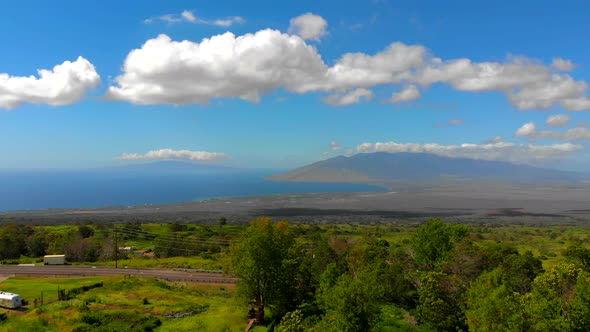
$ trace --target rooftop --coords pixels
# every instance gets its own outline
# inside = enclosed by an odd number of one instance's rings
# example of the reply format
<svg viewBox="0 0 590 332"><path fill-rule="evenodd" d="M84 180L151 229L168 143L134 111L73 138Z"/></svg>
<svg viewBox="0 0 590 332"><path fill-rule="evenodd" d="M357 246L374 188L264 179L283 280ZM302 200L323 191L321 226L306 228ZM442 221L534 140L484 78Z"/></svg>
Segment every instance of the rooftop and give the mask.
<svg viewBox="0 0 590 332"><path fill-rule="evenodd" d="M20 295L13 293L11 293L0 291L0 298L7 299L7 298L10 299L14 297L20 297Z"/></svg>

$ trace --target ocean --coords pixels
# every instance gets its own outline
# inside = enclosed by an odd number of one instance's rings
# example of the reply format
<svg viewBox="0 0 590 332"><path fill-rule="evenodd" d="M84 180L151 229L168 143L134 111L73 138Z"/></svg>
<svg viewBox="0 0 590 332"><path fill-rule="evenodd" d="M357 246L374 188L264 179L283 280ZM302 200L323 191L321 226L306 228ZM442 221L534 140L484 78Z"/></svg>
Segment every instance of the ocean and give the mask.
<svg viewBox="0 0 590 332"><path fill-rule="evenodd" d="M150 172L110 171L0 171L0 211L43 209L54 208L86 208L112 206L124 206L175 203L215 198L298 193L381 191L385 189L376 186L356 184L305 183L272 182L264 180L274 173L270 171L211 172Z"/></svg>

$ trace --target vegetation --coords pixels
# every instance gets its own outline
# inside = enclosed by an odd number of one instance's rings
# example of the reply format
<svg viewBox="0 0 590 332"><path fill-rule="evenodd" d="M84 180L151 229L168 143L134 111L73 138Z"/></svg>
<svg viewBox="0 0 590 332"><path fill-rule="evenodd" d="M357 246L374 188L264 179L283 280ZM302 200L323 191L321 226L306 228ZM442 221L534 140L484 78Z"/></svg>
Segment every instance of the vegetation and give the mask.
<svg viewBox="0 0 590 332"><path fill-rule="evenodd" d="M297 240L285 222L273 224L267 218L253 221L231 252L236 274L243 280L238 284L238 291L255 301L271 304L275 318L279 323L278 330L335 331L392 331L401 329L419 331L585 331L589 328L590 306L590 275L586 264L589 251L579 244L572 244L563 252L565 258L544 270L542 260L528 251L522 252L501 242L473 241L478 239L467 226L445 224L441 220L433 219L418 227L412 236L400 243L390 243L374 233L366 233L354 240L336 237L312 236ZM260 294L269 294L266 301Z"/></svg>
<svg viewBox="0 0 590 332"><path fill-rule="evenodd" d="M103 287L94 288L79 294L73 299L65 301L57 301L57 284L68 290L79 285L92 285L98 278L77 278L76 282L68 283L68 279L57 279L51 292L44 287L44 294L55 293L44 305L21 312L0 309L0 314L7 314L7 319L0 322L0 331L186 331L243 331L246 324L243 312L243 307L234 300L234 288L226 286L161 281L154 279L122 277L102 277ZM19 278L6 279L0 285L9 284L12 291L25 294L27 289L33 287L39 289L39 281L35 278ZM254 331L266 331L264 327L257 327ZM183 318L174 318L178 314L182 314Z"/></svg>
<svg viewBox="0 0 590 332"><path fill-rule="evenodd" d="M2 258L6 263L39 261L42 254L66 252L74 264L112 265L116 247L134 247L155 253L153 258L142 257L130 250L118 250L119 266L224 270L241 278L236 287L203 286L130 278L10 278L0 284L0 290L19 293L30 302L28 311L21 313L0 310L0 330L54 331L135 330L157 331L178 330L242 331L247 323L247 312L252 307L263 309L257 328L285 331L588 331L590 327L590 249L586 244L590 237L590 229L579 226L505 226L489 224L465 226L434 219L417 226L409 224L343 225L292 225L263 218L244 226L221 222L217 225L169 224L126 224L106 226L89 224L58 226L34 226L5 225L0 227L0 243ZM71 299L58 302L57 286L65 293L69 291ZM44 295L44 305L33 304L42 291ZM101 282L105 286L92 289L82 287ZM180 318L169 318L166 314L189 314Z"/></svg>

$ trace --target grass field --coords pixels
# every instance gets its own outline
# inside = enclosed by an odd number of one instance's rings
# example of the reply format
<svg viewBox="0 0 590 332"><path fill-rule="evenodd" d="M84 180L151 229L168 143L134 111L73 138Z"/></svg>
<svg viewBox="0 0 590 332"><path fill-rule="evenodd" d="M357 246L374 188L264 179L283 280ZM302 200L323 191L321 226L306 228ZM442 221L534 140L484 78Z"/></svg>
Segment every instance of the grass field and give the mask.
<svg viewBox="0 0 590 332"><path fill-rule="evenodd" d="M9 318L0 324L0 331L71 331L85 326L81 321L100 318L103 325L93 328L100 328L104 331L115 330L123 332L126 325L139 326L140 322L156 318L162 323L154 331L243 331L246 325L245 315L247 311L245 307L236 303L233 296L233 287L187 283L169 283L154 279L117 277L97 278L19 278L7 279L0 284L0 289L19 293L26 298L34 296L41 291L57 290L57 286L67 289L104 281L104 287L94 289L79 295L75 299L66 301L56 301L57 296L48 303L35 309L31 306L25 311L11 311L0 308L0 312L8 312ZM201 308L207 309L190 317L176 318L166 318L165 314L194 312ZM266 328L258 327L252 331L266 331Z"/></svg>
<svg viewBox="0 0 590 332"><path fill-rule="evenodd" d="M57 301L58 297L57 294L58 288L65 289L70 289L93 284L103 281L109 277L96 277L74 278L42 278L20 277L12 277L0 283L0 291L10 292L19 294L24 299L31 302L36 298L40 298L43 292L44 303L49 303Z"/></svg>

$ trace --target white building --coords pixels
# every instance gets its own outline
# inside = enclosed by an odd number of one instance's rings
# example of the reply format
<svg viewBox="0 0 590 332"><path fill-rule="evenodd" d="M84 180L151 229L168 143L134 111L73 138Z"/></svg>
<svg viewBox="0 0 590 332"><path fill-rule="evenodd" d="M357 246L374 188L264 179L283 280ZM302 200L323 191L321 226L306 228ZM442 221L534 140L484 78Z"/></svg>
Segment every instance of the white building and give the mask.
<svg viewBox="0 0 590 332"><path fill-rule="evenodd" d="M4 292L0 291L0 307L10 308L13 309L20 308L22 305L22 300L21 296L17 294Z"/></svg>
<svg viewBox="0 0 590 332"><path fill-rule="evenodd" d="M44 258L44 264L47 265L61 265L65 264L65 255L45 255Z"/></svg>

